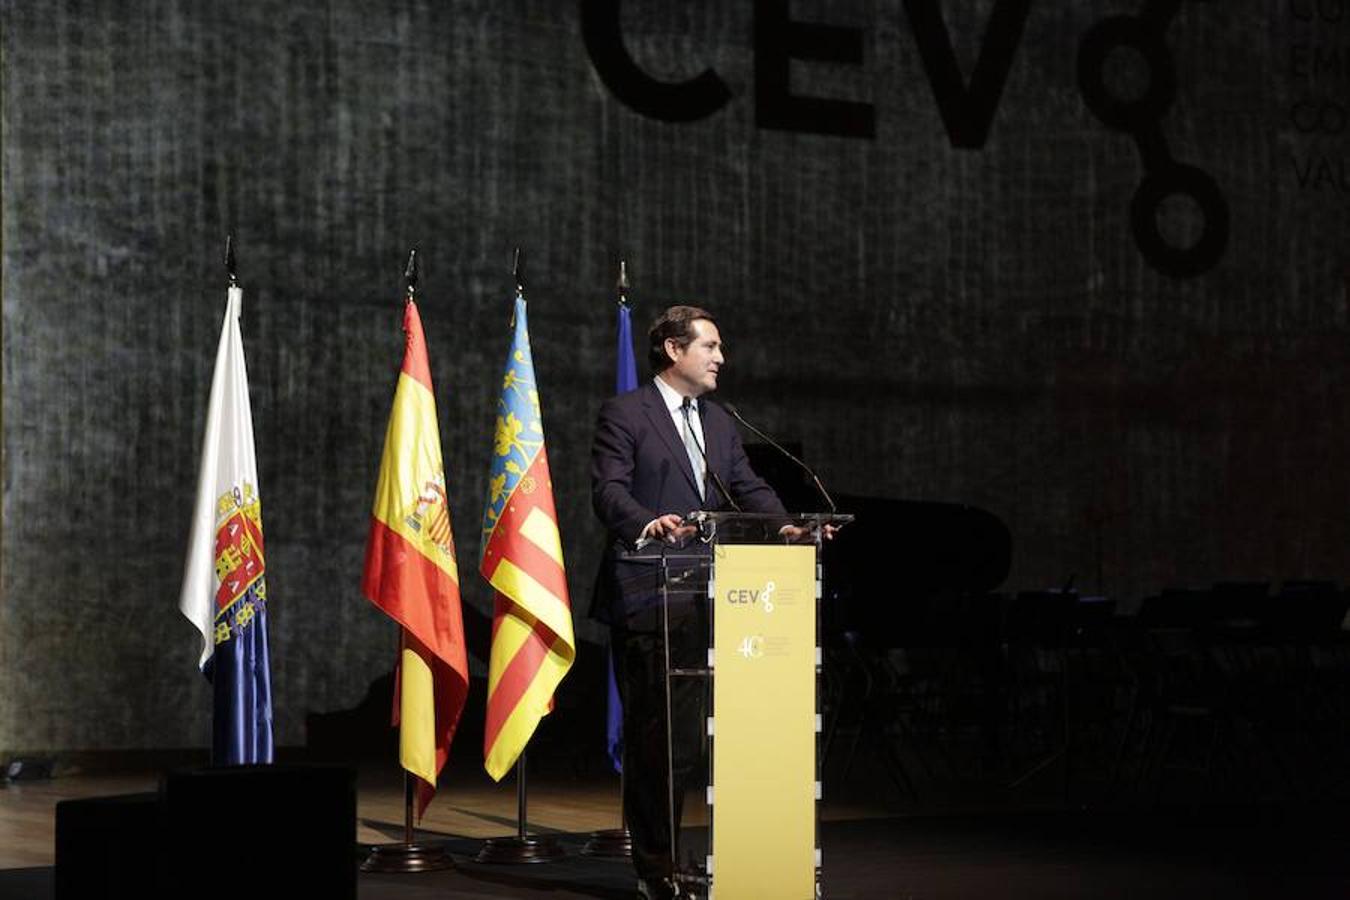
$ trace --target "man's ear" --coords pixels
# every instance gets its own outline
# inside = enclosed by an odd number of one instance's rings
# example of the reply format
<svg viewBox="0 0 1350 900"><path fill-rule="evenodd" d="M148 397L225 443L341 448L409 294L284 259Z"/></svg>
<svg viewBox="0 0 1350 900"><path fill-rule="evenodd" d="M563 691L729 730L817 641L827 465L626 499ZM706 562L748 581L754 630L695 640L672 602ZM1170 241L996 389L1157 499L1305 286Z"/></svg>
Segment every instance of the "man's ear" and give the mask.
<svg viewBox="0 0 1350 900"><path fill-rule="evenodd" d="M663 348L669 361L676 362L678 358L677 353L680 347L673 338L666 338L663 344Z"/></svg>

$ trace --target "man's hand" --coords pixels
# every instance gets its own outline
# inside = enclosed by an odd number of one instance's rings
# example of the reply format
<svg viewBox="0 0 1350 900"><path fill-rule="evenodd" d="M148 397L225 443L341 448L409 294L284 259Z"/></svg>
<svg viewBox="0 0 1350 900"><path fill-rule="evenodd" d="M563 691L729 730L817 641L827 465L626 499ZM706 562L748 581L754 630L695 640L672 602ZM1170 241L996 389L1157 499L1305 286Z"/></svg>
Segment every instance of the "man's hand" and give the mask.
<svg viewBox="0 0 1350 900"><path fill-rule="evenodd" d="M664 540L668 542L678 542L694 534L696 527L691 524L684 524L683 518L677 514L665 514L654 520L647 528L646 536L653 539Z"/></svg>
<svg viewBox="0 0 1350 900"><path fill-rule="evenodd" d="M795 526L789 525L780 530L780 535L789 543L807 543L814 542L814 533L812 529L804 526ZM827 524L821 527L821 539L827 541L832 540L838 529L835 525Z"/></svg>

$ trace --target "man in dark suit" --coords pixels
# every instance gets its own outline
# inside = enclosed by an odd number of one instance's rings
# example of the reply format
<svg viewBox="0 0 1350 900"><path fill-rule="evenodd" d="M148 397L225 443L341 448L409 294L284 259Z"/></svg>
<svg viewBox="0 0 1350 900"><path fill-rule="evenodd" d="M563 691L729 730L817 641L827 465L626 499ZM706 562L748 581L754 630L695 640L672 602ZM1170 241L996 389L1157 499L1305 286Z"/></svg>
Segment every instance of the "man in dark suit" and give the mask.
<svg viewBox="0 0 1350 900"><path fill-rule="evenodd" d="M665 569L675 579L698 569L697 556L708 553L684 518L692 510L734 510L785 515L776 493L752 471L731 416L703 396L715 389L724 358L719 330L710 312L695 307L676 306L666 310L650 328L648 358L656 377L636 390L607 400L601 408L592 450L592 502L610 537L593 615L610 624L616 674L624 707L624 810L633 841L633 855L643 897L677 896L673 873L667 753L664 617L660 602L661 549L672 550ZM686 779L700 762L704 739L700 712L702 685L692 684L671 696L676 755L673 790L676 827ZM670 609L670 656L678 668L682 659L697 661L707 644L706 608L702 600L690 593ZM782 532L789 539L799 536L796 529L784 525Z"/></svg>

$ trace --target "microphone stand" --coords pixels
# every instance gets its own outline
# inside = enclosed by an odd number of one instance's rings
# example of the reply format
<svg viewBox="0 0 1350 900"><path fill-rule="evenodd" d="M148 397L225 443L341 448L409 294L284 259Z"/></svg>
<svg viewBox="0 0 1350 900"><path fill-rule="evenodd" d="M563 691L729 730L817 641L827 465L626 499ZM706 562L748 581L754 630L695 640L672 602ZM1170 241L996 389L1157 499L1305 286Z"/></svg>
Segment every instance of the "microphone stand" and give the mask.
<svg viewBox="0 0 1350 900"><path fill-rule="evenodd" d="M838 513L837 506L819 478L811 468L768 435L744 419L735 406L730 403L723 403L723 408L750 431L763 440L790 460L805 472L810 478L818 492L827 504L831 513Z"/></svg>

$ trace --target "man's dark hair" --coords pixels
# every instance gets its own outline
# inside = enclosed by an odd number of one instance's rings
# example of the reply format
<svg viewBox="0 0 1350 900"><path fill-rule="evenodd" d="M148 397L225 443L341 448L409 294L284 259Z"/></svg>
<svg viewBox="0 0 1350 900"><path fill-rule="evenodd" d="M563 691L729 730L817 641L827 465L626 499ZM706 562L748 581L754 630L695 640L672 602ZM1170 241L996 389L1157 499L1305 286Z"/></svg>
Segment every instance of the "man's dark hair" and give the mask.
<svg viewBox="0 0 1350 900"><path fill-rule="evenodd" d="M692 306L677 305L667 308L655 321L648 332L649 342L648 362L652 372L657 375L671 366L673 361L665 350L665 340L673 339L678 347L686 349L695 337L692 324L695 320L705 320L715 325L716 321L713 315L706 310Z"/></svg>

